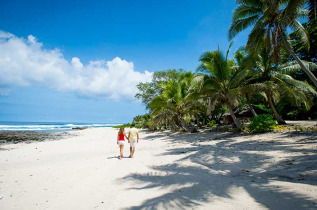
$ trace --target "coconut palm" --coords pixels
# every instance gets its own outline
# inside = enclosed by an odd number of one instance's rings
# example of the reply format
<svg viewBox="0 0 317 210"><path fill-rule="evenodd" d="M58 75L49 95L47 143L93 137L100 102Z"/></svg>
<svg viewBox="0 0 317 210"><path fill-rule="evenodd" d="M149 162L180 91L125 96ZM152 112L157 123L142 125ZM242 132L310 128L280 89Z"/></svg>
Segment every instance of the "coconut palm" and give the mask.
<svg viewBox="0 0 317 210"><path fill-rule="evenodd" d="M160 125L164 125L166 129L169 126L167 125L172 125L177 119L173 110L171 106L169 106L168 100L167 98L162 96L163 95L159 95L152 99L149 105L150 108L151 106L151 110L150 114L153 118L154 120L154 124L160 126Z"/></svg>
<svg viewBox="0 0 317 210"><path fill-rule="evenodd" d="M234 68L235 64L234 59L228 59L229 50L232 44L231 43L228 50L225 56L219 49L216 51L208 51L203 54L200 59L201 64L196 71L201 73L197 75L193 81L194 85L199 85L200 94L205 98L208 98L211 103L212 108L219 103L226 104L236 127L239 128L241 127L241 123L236 117L234 113L233 108L234 104L237 104L237 95L243 81L247 75L247 71L239 71Z"/></svg>
<svg viewBox="0 0 317 210"><path fill-rule="evenodd" d="M235 61L236 59L236 65L238 66L234 67L239 71L247 71L248 73L247 77L242 81L243 85L242 83L240 90L241 95L245 97L248 106L253 116L256 117L257 115L252 105L251 106L250 98L253 94L257 93L257 90L253 88L252 80L254 80L255 73L252 68L254 67L254 60L247 52L244 47L242 47L234 53Z"/></svg>
<svg viewBox="0 0 317 210"><path fill-rule="evenodd" d="M254 26L248 38L247 48L257 48L261 41L263 36L266 36L267 43L272 42L274 49L273 53L274 61L277 64L279 60L279 55L282 43L286 49L298 63L303 71L304 71L313 82L317 88L317 79L307 66L300 60L293 50L287 39L287 28L289 27L293 29L295 33L297 33L301 40L307 47L309 49L308 33L297 19L308 16L308 10L302 9L307 1L305 0L235 0L238 5L234 11L233 18L229 31L229 38L230 40L243 30L250 26Z"/></svg>
<svg viewBox="0 0 317 210"><path fill-rule="evenodd" d="M308 109L310 105L310 95L316 95L316 92L308 83L296 80L289 75L290 71L295 71L299 69L299 65L293 62L280 65L275 64L272 58L273 51L271 46L266 44L263 39L262 44L257 49L257 53L253 53L256 66L254 67L256 75L252 85L254 90L259 92L263 92L268 102L270 107L273 112L275 118L279 124L285 124L285 122L280 116L276 110L274 104L274 99L277 100L281 95L288 99L291 103L295 105L304 104ZM306 64L316 68L316 65L307 62Z"/></svg>
<svg viewBox="0 0 317 210"><path fill-rule="evenodd" d="M186 119L191 116L192 111L192 105L191 101L188 97L190 93L190 85L192 80L194 76L190 71L181 75L178 81L171 80L166 83L162 85L163 90L162 94L156 97L151 101L149 105L151 109L151 115L154 117L155 123L169 122L172 125L179 125L185 130L189 132L190 128L186 122Z"/></svg>

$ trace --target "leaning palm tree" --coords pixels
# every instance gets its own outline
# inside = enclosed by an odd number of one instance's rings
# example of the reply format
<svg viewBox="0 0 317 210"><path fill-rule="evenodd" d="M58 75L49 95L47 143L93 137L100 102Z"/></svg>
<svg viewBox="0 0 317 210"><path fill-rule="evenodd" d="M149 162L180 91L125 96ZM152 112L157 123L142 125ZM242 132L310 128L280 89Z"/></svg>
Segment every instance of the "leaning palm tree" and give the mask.
<svg viewBox="0 0 317 210"><path fill-rule="evenodd" d="M281 65L277 65L274 63L273 54L273 50L271 46L266 44L263 37L262 43L257 49L257 53L253 53L253 58L256 64L254 68L255 76L253 82L251 81L252 89L263 93L267 100L275 118L279 124L285 124L285 122L280 116L276 110L274 104L274 100L278 100L280 96L283 96L293 104L295 105L304 104L308 109L310 105L310 95L316 95L316 92L308 83L296 80L289 75L290 71L295 71L299 69L299 65L292 62ZM306 64L316 68L315 64L306 62Z"/></svg>
<svg viewBox="0 0 317 210"><path fill-rule="evenodd" d="M193 85L198 85L201 94L204 98L208 98L211 102L211 106L214 107L217 103L221 103L226 104L236 127L239 128L241 127L241 123L236 117L233 110L233 106L237 103L237 98L236 96L241 86L242 82L247 75L247 71L238 71L234 68L235 64L234 59L228 59L229 50L232 44L231 42L228 50L225 56L219 49L216 51L208 51L203 54L200 59L201 64L196 71L201 73L197 75L193 81Z"/></svg>
<svg viewBox="0 0 317 210"><path fill-rule="evenodd" d="M262 39L263 36L266 36L267 43L268 42L272 41L274 48L273 56L275 59L275 63L278 63L279 55L282 44L295 60L297 61L301 68L313 82L317 88L317 80L313 73L310 71L309 67L304 64L295 53L287 39L287 28L290 27L298 34L302 41L307 47L309 50L309 42L308 33L301 24L298 19L303 17L307 17L309 12L308 10L302 9L307 1L305 0L235 0L238 5L234 11L233 18L229 31L229 38L230 40L236 36L240 32L250 26L254 26L248 38L247 48L257 48Z"/></svg>

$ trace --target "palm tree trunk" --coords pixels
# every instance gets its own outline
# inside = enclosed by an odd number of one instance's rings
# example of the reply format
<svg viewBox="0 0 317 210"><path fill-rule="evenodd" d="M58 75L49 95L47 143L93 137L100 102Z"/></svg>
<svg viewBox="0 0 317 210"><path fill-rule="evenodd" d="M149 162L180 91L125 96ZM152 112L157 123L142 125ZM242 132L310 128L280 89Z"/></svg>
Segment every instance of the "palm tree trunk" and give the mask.
<svg viewBox="0 0 317 210"><path fill-rule="evenodd" d="M165 115L165 129L167 129L167 120Z"/></svg>
<svg viewBox="0 0 317 210"><path fill-rule="evenodd" d="M253 116L256 117L257 115L250 102L249 94L245 94L246 100L249 107Z"/></svg>
<svg viewBox="0 0 317 210"><path fill-rule="evenodd" d="M314 75L310 70L306 68L302 62L292 49L291 47L284 36L284 35L279 25L278 29L280 33L282 40L283 44L287 50L297 62L300 66L301 68L308 76L312 81L317 88L317 79Z"/></svg>
<svg viewBox="0 0 317 210"><path fill-rule="evenodd" d="M181 123L182 128L186 131L189 132L190 130L188 126L184 121L182 116L180 116L179 119Z"/></svg>
<svg viewBox="0 0 317 210"><path fill-rule="evenodd" d="M197 127L199 127L199 116L196 112L196 117L195 115Z"/></svg>
<svg viewBox="0 0 317 210"><path fill-rule="evenodd" d="M271 95L269 92L264 93L266 94L268 101L270 107L273 112L274 116L278 123L279 124L286 124L286 122L282 119L278 113L275 108L272 100Z"/></svg>
<svg viewBox="0 0 317 210"><path fill-rule="evenodd" d="M241 127L241 123L240 122L236 117L234 113L230 103L227 103L227 106L229 110L231 116L233 120L235 125L236 125L237 128L240 128Z"/></svg>

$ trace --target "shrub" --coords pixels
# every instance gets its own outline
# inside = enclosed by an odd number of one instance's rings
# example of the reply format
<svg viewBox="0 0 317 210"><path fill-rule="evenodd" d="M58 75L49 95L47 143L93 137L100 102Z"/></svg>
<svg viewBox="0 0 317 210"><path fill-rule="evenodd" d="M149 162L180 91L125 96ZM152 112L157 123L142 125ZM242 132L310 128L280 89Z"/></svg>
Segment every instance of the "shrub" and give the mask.
<svg viewBox="0 0 317 210"><path fill-rule="evenodd" d="M212 120L206 124L208 125L206 126L211 127L216 127L219 125L215 123L217 122L214 120Z"/></svg>
<svg viewBox="0 0 317 210"><path fill-rule="evenodd" d="M276 126L276 122L273 118L272 115L268 114L261 114L263 115L258 115L254 118L252 119L250 124L248 128L253 133L261 133L271 131L275 128L273 127Z"/></svg>

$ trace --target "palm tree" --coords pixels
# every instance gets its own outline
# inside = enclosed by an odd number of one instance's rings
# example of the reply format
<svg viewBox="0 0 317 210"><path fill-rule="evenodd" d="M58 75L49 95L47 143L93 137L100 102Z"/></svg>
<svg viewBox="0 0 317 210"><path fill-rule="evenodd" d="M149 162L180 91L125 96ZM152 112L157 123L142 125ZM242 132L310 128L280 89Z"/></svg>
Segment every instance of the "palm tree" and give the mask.
<svg viewBox="0 0 317 210"><path fill-rule="evenodd" d="M234 69L235 63L233 59L228 59L229 50L232 44L231 43L227 52L226 57L219 49L216 51L208 51L203 54L200 59L201 64L196 71L201 72L201 73L197 75L193 81L193 85L199 85L200 94L205 98L208 98L211 102L211 106L214 107L218 103L224 103L228 108L235 125L237 128L241 128L241 123L236 117L233 110L233 105L238 102L236 96L241 86L242 82L247 75L247 71L238 71Z"/></svg>
<svg viewBox="0 0 317 210"><path fill-rule="evenodd" d="M242 47L234 53L234 55L236 62L237 66L235 68L239 71L247 71L248 73L247 77L242 81L243 85L241 85L241 90L240 88L241 95L245 97L248 106L253 116L256 117L257 115L252 105L251 104L250 99L251 95L252 95L258 91L251 86L253 86L252 81L254 79L255 73L252 69L253 66L254 68L254 60L247 52L244 47Z"/></svg>
<svg viewBox="0 0 317 210"><path fill-rule="evenodd" d="M158 96L157 96L150 101L149 106L151 110L150 114L152 118L153 117L155 126L156 125L164 125L165 129L166 128L174 122L175 122L175 115L171 106L169 106L168 101L169 100L161 95Z"/></svg>
<svg viewBox="0 0 317 210"><path fill-rule="evenodd" d="M293 104L299 105L297 104L303 103L309 109L309 95L316 95L316 92L308 83L296 80L288 74L292 71L298 70L299 66L298 64L294 64L294 62L288 63L281 65L276 65L273 60L273 50L271 46L266 44L264 38L263 39L262 43L257 49L257 53L251 53L255 56L253 58L256 65L254 68L256 75L252 85L252 89L264 93L275 118L279 124L285 124L285 122L280 116L276 110L274 104L274 99L277 100L281 96L283 96L289 100ZM307 62L307 66L308 65L314 66L316 69L316 65Z"/></svg>
<svg viewBox="0 0 317 210"><path fill-rule="evenodd" d="M243 30L250 26L254 26L248 38L247 48L257 48L262 39L263 36L266 36L267 43L268 42L272 41L274 48L273 56L277 65L279 57L281 43L292 56L297 61L301 68L313 82L317 88L317 80L313 73L309 69L309 67L304 64L295 53L287 40L287 28L290 27L298 34L304 44L306 44L308 49L309 49L308 33L297 19L304 17L307 17L309 11L302 8L307 1L305 0L236 0L238 7L234 10L233 19L229 31L229 38L230 40ZM309 2L315 2L314 0Z"/></svg>
<svg viewBox="0 0 317 210"><path fill-rule="evenodd" d="M154 117L155 123L165 122L169 122L171 124L180 125L185 131L190 131L190 127L187 124L185 118L187 118L191 115L192 111L192 104L188 97L190 93L190 85L192 80L194 76L191 72L188 72L183 74L179 77L178 81L171 80L162 85L163 91L161 95L157 96L151 101L149 105L151 109L151 115Z"/></svg>

